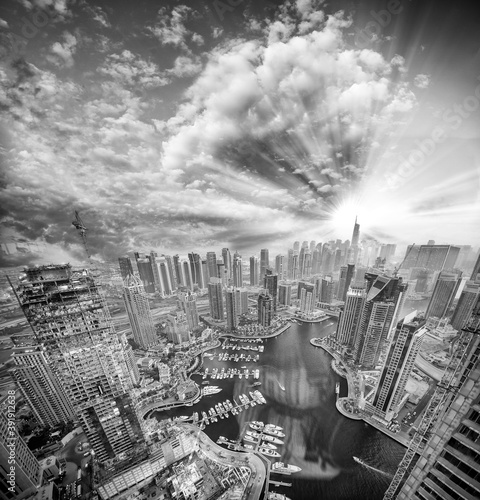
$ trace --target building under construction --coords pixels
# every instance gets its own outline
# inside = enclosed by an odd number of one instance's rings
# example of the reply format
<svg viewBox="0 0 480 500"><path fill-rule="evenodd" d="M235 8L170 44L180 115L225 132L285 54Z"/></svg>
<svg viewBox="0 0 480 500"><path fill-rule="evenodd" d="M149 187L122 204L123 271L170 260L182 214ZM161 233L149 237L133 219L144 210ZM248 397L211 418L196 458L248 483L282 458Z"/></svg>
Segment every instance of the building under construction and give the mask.
<svg viewBox="0 0 480 500"><path fill-rule="evenodd" d="M73 270L69 264L43 266L25 269L14 288L19 302L35 334L37 342L44 346L49 359L51 369L57 378L66 397L75 410L76 416L81 423L97 457L102 462L113 462L144 447L143 435L130 393L138 374L132 350L124 335L120 336L115 332L105 300L94 280L86 270Z"/></svg>

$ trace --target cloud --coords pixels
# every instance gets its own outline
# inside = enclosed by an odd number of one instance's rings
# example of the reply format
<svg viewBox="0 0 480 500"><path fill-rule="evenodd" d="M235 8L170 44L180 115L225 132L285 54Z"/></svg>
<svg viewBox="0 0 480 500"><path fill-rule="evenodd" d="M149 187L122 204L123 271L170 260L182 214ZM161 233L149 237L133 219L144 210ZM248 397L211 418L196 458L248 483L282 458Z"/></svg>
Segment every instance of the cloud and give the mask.
<svg viewBox="0 0 480 500"><path fill-rule="evenodd" d="M430 76L425 74L419 74L415 76L414 81L414 85L419 88L422 89L427 89L430 83Z"/></svg>
<svg viewBox="0 0 480 500"><path fill-rule="evenodd" d="M4 20L0 18L0 28L3 28L8 29L9 26L7 21Z"/></svg>
<svg viewBox="0 0 480 500"><path fill-rule="evenodd" d="M174 67L169 70L168 69L168 73L175 76L180 78L185 77L189 77L193 76L197 74L201 71L203 66L199 58L195 58L186 56L178 56L175 60Z"/></svg>
<svg viewBox="0 0 480 500"><path fill-rule="evenodd" d="M66 31L63 34L64 43L56 42L50 47L50 55L46 58L51 62L60 66L72 67L74 63L73 55L75 54L77 47L77 38L72 34Z"/></svg>

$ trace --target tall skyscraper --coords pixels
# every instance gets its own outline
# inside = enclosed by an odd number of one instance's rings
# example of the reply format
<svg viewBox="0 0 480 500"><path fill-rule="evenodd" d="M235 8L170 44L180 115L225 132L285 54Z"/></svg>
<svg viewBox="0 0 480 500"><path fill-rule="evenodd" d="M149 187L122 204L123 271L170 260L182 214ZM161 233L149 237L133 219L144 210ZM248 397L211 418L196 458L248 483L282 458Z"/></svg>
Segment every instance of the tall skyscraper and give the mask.
<svg viewBox="0 0 480 500"><path fill-rule="evenodd" d="M150 309L148 298L145 293L141 281L131 274L124 280L123 293L123 297L132 331L135 342L142 348L146 349L151 346L157 344L158 340Z"/></svg>
<svg viewBox="0 0 480 500"><path fill-rule="evenodd" d="M132 266L131 259L127 256L123 257L118 258L120 271L122 279L126 279L129 275L133 274L133 268Z"/></svg>
<svg viewBox="0 0 480 500"><path fill-rule="evenodd" d="M222 254L223 262L225 265L225 269L227 270L228 280L232 280L233 278L232 259L231 254L228 248L223 248L222 250Z"/></svg>
<svg viewBox="0 0 480 500"><path fill-rule="evenodd" d="M158 271L159 278L160 282L159 287L159 291L162 296L165 297L171 296L176 286L174 288L172 281L173 271L173 267L171 273L169 263L166 256L162 256L156 260L156 264Z"/></svg>
<svg viewBox="0 0 480 500"><path fill-rule="evenodd" d="M338 342L348 350L353 349L354 341L361 324L361 320L366 300L366 293L365 286L352 286L348 291L346 295L344 308L339 317L337 332L336 336Z"/></svg>
<svg viewBox="0 0 480 500"><path fill-rule="evenodd" d="M233 287L226 289L226 306L227 328L230 332L231 331L235 330L238 324L238 318L236 304L235 289Z"/></svg>
<svg viewBox="0 0 480 500"><path fill-rule="evenodd" d="M300 311L307 314L312 313L315 307L315 297L314 284L310 283L302 282L301 289L299 285L300 292L299 301L299 307Z"/></svg>
<svg viewBox="0 0 480 500"><path fill-rule="evenodd" d="M166 322L166 326L167 336L168 340L172 342L177 345L179 345L190 341L191 338L189 332L189 328L186 315L182 312L175 312L167 315Z"/></svg>
<svg viewBox="0 0 480 500"><path fill-rule="evenodd" d="M280 284L278 288L278 301L280 305L291 306L291 293L292 285L290 284Z"/></svg>
<svg viewBox="0 0 480 500"><path fill-rule="evenodd" d="M207 252L206 256L208 272L208 275L210 279L216 277L214 278L218 277L217 261L215 252Z"/></svg>
<svg viewBox="0 0 480 500"><path fill-rule="evenodd" d="M170 277L170 282L172 290L176 290L178 286L178 283L174 259L169 255L165 255L165 261L167 265L169 277Z"/></svg>
<svg viewBox="0 0 480 500"><path fill-rule="evenodd" d="M192 291L193 291L194 287L194 282L191 270L191 268L190 264L187 260L183 259L180 262L181 267L182 279L182 285Z"/></svg>
<svg viewBox="0 0 480 500"><path fill-rule="evenodd" d="M471 279L473 281L477 283L480 283L480 253L479 253L472 272Z"/></svg>
<svg viewBox="0 0 480 500"><path fill-rule="evenodd" d="M278 275L280 280L282 280L286 279L287 275L286 270L286 260L284 255L277 255L275 259L275 273Z"/></svg>
<svg viewBox="0 0 480 500"><path fill-rule="evenodd" d="M461 281L461 274L443 271L439 273L434 289L433 294L428 305L425 318L434 317L442 318L448 315L450 307L452 304Z"/></svg>
<svg viewBox="0 0 480 500"><path fill-rule="evenodd" d="M443 378L432 398L431 402L419 427L419 433L414 437L397 473L384 498L403 500L443 499L475 499L479 497L480 487L479 477L480 473L479 421L480 417L480 300L477 299L472 315L461 331L456 343L456 355L451 362L451 367L445 371ZM417 446L419 457L403 485L400 484L403 472L408 465ZM395 495L398 485L401 490ZM419 442L425 445L419 447Z"/></svg>
<svg viewBox="0 0 480 500"><path fill-rule="evenodd" d="M258 315L258 323L263 326L267 327L271 325L273 314L273 308L272 297L268 296L268 292L264 291L265 292L260 293L258 297L257 303Z"/></svg>
<svg viewBox="0 0 480 500"><path fill-rule="evenodd" d="M452 245L423 245L415 246L409 245L406 250L405 259L402 265L402 269L410 269L415 267L419 268L423 268L431 271L450 270L454 269L458 256L460 252L460 248Z"/></svg>
<svg viewBox="0 0 480 500"><path fill-rule="evenodd" d="M139 446L143 449L143 435L130 393L134 383L131 373L131 350L127 350L126 339L115 332L106 303L95 282L86 270L73 271L70 265L52 265L26 269L19 281L16 292L20 305L32 328L39 343L43 343L52 364L52 368L72 406L98 459L104 462L138 451Z"/></svg>
<svg viewBox="0 0 480 500"><path fill-rule="evenodd" d="M371 410L374 414L387 421L391 421L394 416L400 409L400 404L404 395L406 385L414 365L415 360L425 336L428 331L425 327L425 320L415 318L416 311L398 323L390 344L388 350L384 365L381 372L372 403L367 403L366 409Z"/></svg>
<svg viewBox="0 0 480 500"><path fill-rule="evenodd" d="M219 262L218 264L217 262L217 277L221 279L223 287L226 287L228 284L228 275L227 271L223 262Z"/></svg>
<svg viewBox="0 0 480 500"><path fill-rule="evenodd" d="M236 312L237 316L248 313L248 292L246 288L235 288L235 290Z"/></svg>
<svg viewBox="0 0 480 500"><path fill-rule="evenodd" d="M203 280L201 274L202 269L201 268L201 258L199 254L191 252L188 255L193 283L198 285L199 288L203 288L201 285Z"/></svg>
<svg viewBox="0 0 480 500"><path fill-rule="evenodd" d="M293 279L293 257L294 253L293 249L289 249L288 251L287 260L287 274L286 279L291 280Z"/></svg>
<svg viewBox="0 0 480 500"><path fill-rule="evenodd" d="M233 259L233 285L236 287L242 287L243 283L243 277L242 260L241 255L236 252L235 253Z"/></svg>
<svg viewBox="0 0 480 500"><path fill-rule="evenodd" d="M334 282L332 276L326 276L322 279L321 284L320 295L319 300L321 303L328 304L332 303L334 292Z"/></svg>
<svg viewBox="0 0 480 500"><path fill-rule="evenodd" d="M8 410L11 405L9 399L16 396L8 395L0 402L0 496L1 500L21 500L27 498L33 498L43 480L41 467L38 461L21 436L19 435L15 425L12 428L12 419L8 417L12 412ZM14 458L12 463L12 449L14 452Z"/></svg>
<svg viewBox="0 0 480 500"><path fill-rule="evenodd" d="M359 242L360 226L357 222L357 217L356 217L352 236L352 240L351 245L347 252L347 263L350 264L356 265L358 261L359 255Z"/></svg>
<svg viewBox="0 0 480 500"><path fill-rule="evenodd" d="M261 249L260 254L260 279L263 283L263 281L265 274L266 269L270 267L269 257L269 253L268 249Z"/></svg>
<svg viewBox="0 0 480 500"><path fill-rule="evenodd" d="M476 302L480 293L480 281L478 284L470 280L466 282L454 311L453 315L451 319L451 324L453 328L460 330L464 324L470 317Z"/></svg>
<svg viewBox="0 0 480 500"><path fill-rule="evenodd" d="M250 286L258 286L259 282L259 267L258 258L253 256L251 257L250 258Z"/></svg>
<svg viewBox="0 0 480 500"><path fill-rule="evenodd" d="M197 299L197 294L192 292L188 290L181 290L177 293L178 303L178 307L180 311L184 313L187 320L188 327L190 331L192 331L199 326L199 315L198 315L196 299Z"/></svg>
<svg viewBox="0 0 480 500"><path fill-rule="evenodd" d="M222 280L219 278L210 278L210 282L208 285L208 289L210 309L211 317L217 320L224 320L224 310L223 297Z"/></svg>
<svg viewBox="0 0 480 500"><path fill-rule="evenodd" d="M392 327L396 324L399 313L405 300L407 285L403 284L401 278L390 278L386 276L379 276L372 273L366 273L365 277L367 294L360 326L356 333L353 352L354 361L366 369L374 369L378 363L380 354L385 346L385 342L389 337Z"/></svg>
<svg viewBox="0 0 480 500"><path fill-rule="evenodd" d="M151 256L147 255L144 257L140 257L139 253L134 253L138 270L140 278L144 286L145 292L150 293L155 293L155 278L151 261Z"/></svg>
<svg viewBox="0 0 480 500"><path fill-rule="evenodd" d="M340 267L339 286L337 295L337 299L345 302L347 293L353 278L355 267L353 264L346 264L348 265Z"/></svg>
<svg viewBox="0 0 480 500"><path fill-rule="evenodd" d="M278 281L278 277L271 269L267 269L264 276L264 287L272 298L273 311L276 312L277 306L277 297Z"/></svg>
<svg viewBox="0 0 480 500"><path fill-rule="evenodd" d="M11 358L15 365L10 371L11 375L24 398L39 423L44 426L48 425L52 427L59 423L75 419L75 413L59 381L53 371L47 354L43 346L39 345L14 348Z"/></svg>

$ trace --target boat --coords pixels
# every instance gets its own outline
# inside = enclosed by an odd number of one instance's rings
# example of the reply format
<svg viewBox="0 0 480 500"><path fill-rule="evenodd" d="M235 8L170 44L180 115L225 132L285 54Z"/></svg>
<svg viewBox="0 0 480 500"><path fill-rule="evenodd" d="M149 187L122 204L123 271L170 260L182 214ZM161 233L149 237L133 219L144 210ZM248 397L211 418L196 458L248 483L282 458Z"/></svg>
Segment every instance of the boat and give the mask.
<svg viewBox="0 0 480 500"><path fill-rule="evenodd" d="M274 457L276 458L281 456L279 453L274 450L260 446L258 449L258 452L266 456L270 457Z"/></svg>
<svg viewBox="0 0 480 500"><path fill-rule="evenodd" d="M252 387L256 387L261 385L262 383L258 381L256 383L255 381L252 385Z"/></svg>
<svg viewBox="0 0 480 500"><path fill-rule="evenodd" d="M217 386L207 386L203 388L202 389L202 395L205 396L212 395L220 392L222 389Z"/></svg>
<svg viewBox="0 0 480 500"><path fill-rule="evenodd" d="M301 468L297 466L289 464L286 464L282 462L276 462L271 465L271 470L277 473L288 474L295 473L301 471Z"/></svg>
<svg viewBox="0 0 480 500"><path fill-rule="evenodd" d="M264 441L263 440L261 445L265 448L274 449L274 450L277 449L277 446L271 443L269 443Z"/></svg>
<svg viewBox="0 0 480 500"><path fill-rule="evenodd" d="M285 437L285 434L282 432L272 428L268 428L266 425L264 429L263 428L263 433L267 433L267 434L281 438Z"/></svg>
<svg viewBox="0 0 480 500"><path fill-rule="evenodd" d="M271 429L279 431L283 431L283 428L279 426L273 424L267 423L265 426L265 428Z"/></svg>
<svg viewBox="0 0 480 500"><path fill-rule="evenodd" d="M243 446L245 446L243 447L250 450L254 450L254 446L250 444L245 443Z"/></svg>
<svg viewBox="0 0 480 500"><path fill-rule="evenodd" d="M259 426L258 424L251 422L250 421L249 425L251 428L257 431L259 431L263 429L263 426Z"/></svg>
<svg viewBox="0 0 480 500"><path fill-rule="evenodd" d="M263 440L276 444L280 444L281 445L285 443L281 440L275 437L265 434L262 437Z"/></svg>
<svg viewBox="0 0 480 500"><path fill-rule="evenodd" d="M260 427L261 428L262 428L266 425L263 422L259 421L251 421L250 423Z"/></svg>
<svg viewBox="0 0 480 500"><path fill-rule="evenodd" d="M269 492L268 495L267 500L291 500L290 498L283 494L278 493L274 492Z"/></svg>
<svg viewBox="0 0 480 500"><path fill-rule="evenodd" d="M260 434L252 431L246 431L246 435L250 436L256 439L259 439L260 438Z"/></svg>
<svg viewBox="0 0 480 500"><path fill-rule="evenodd" d="M244 436L244 441L247 441L252 443L256 443L259 441L250 436Z"/></svg>

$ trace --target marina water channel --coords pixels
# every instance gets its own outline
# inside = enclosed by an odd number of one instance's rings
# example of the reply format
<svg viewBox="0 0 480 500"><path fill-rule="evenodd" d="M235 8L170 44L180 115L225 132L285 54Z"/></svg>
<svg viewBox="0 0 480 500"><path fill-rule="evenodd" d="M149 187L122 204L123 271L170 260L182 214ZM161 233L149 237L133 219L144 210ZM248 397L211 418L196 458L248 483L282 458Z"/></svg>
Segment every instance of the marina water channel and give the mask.
<svg viewBox="0 0 480 500"><path fill-rule="evenodd" d="M347 382L331 369L331 356L319 348L313 347L309 342L311 338L327 336L336 330L336 317L319 323L295 323L280 336L249 345L264 345L264 352L224 349L220 347L210 352L218 354L214 358L204 357L202 372L208 367L210 374L214 368L222 369L247 367L251 371L259 368L259 387L251 387L256 380L251 376L247 380L238 378L208 379L210 384L222 388L221 392L204 397L195 405L162 412L154 412L153 416L160 419L203 412L226 400L240 402L239 396L258 389L266 400L266 404L259 405L206 426L205 431L214 442L221 436L235 441L249 421L260 421L281 426L285 435L283 445L277 447L282 458L273 459L301 467L302 471L289 476L279 476L278 480L292 483L292 487L275 487L271 490L283 493L293 500L381 500L405 451L404 447L362 421L351 420L341 415L335 407L335 384L340 382L340 397L347 394ZM260 355L258 362L217 361L219 353ZM202 375L194 375L193 379L202 387ZM227 339L227 343L245 344L244 341ZM403 313L411 311L409 305ZM360 459L358 463L353 457Z"/></svg>

